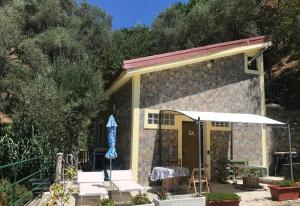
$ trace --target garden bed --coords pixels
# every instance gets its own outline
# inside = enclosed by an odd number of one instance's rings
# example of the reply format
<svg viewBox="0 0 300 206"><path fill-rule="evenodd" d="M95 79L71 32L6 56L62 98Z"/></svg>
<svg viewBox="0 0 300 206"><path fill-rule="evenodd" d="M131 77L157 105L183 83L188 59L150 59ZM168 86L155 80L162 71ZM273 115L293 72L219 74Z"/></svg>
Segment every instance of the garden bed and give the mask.
<svg viewBox="0 0 300 206"><path fill-rule="evenodd" d="M164 200L159 200L154 198L153 201L156 206L187 206L185 205L192 206L205 206L206 204L206 198L202 196L197 196L189 194L185 195L176 195L168 196L168 199Z"/></svg>

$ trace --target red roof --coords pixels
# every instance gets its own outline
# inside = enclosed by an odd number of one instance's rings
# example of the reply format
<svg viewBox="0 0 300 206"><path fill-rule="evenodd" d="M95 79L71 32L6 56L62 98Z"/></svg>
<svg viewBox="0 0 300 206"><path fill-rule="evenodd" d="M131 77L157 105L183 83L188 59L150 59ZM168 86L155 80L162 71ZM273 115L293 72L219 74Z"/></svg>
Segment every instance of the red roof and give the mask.
<svg viewBox="0 0 300 206"><path fill-rule="evenodd" d="M201 56L216 52L224 51L225 50L239 47L243 46L247 46L271 41L271 37L269 36L257 36L259 37L254 37L245 39L232 41L205 46L189 49L178 51L161 54L134 59L123 61L123 69L127 70L141 67L150 66L158 64L170 62L175 60L186 59L191 58L197 56Z"/></svg>

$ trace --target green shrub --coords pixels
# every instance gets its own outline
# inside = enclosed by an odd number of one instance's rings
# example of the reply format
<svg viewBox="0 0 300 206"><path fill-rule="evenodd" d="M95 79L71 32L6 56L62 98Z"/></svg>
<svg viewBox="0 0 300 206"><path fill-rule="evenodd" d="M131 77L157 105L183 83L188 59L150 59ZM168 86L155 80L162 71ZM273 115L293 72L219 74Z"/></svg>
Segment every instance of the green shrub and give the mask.
<svg viewBox="0 0 300 206"><path fill-rule="evenodd" d="M68 180L72 180L76 175L76 171L75 167L71 166L67 167L64 171L66 180L67 179Z"/></svg>
<svg viewBox="0 0 300 206"><path fill-rule="evenodd" d="M284 180L282 181L281 181L279 185L281 186L279 187L291 187L296 186L296 183L292 180Z"/></svg>
<svg viewBox="0 0 300 206"><path fill-rule="evenodd" d="M12 185L8 180L0 180L0 205L9 205L11 204L13 192ZM16 198L15 200L17 201L16 206L22 206L29 202L32 199L33 195L25 186L21 185L16 185Z"/></svg>
<svg viewBox="0 0 300 206"><path fill-rule="evenodd" d="M157 195L159 200L167 200L168 198L168 196L166 192L164 191L160 192L159 191Z"/></svg>
<svg viewBox="0 0 300 206"><path fill-rule="evenodd" d="M151 202L146 194L139 194L135 196L132 198L132 204L135 205L140 205L147 204L151 203Z"/></svg>
<svg viewBox="0 0 300 206"><path fill-rule="evenodd" d="M98 202L98 206L116 206L116 202L115 204L114 200L108 199L100 199Z"/></svg>
<svg viewBox="0 0 300 206"><path fill-rule="evenodd" d="M208 201L215 202L221 202L225 200L226 202L226 200L233 201L240 201L240 196L236 195L238 194L227 192L212 192L210 193L209 193L205 195Z"/></svg>

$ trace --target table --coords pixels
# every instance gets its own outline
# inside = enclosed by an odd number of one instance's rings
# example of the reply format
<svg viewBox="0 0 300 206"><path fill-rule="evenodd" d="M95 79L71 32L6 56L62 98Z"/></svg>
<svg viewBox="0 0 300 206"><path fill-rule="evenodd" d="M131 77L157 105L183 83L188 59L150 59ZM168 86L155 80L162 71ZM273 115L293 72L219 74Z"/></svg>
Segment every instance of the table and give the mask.
<svg viewBox="0 0 300 206"><path fill-rule="evenodd" d="M166 167L154 167L152 171L150 179L151 181L155 181L162 180L162 189L168 191L176 191L177 188L179 183L179 177L188 176L189 174L189 172L188 168L184 167L174 166L168 166Z"/></svg>
<svg viewBox="0 0 300 206"><path fill-rule="evenodd" d="M260 172L259 176L264 177L266 177L268 175L267 168L263 166L257 165L236 165L236 166L238 169L238 174L241 176L245 175L246 173L247 175L247 169L249 173L249 170L256 170Z"/></svg>
<svg viewBox="0 0 300 206"><path fill-rule="evenodd" d="M153 181L161 180L176 177L188 176L189 175L189 171L188 168L184 167L174 166L168 166L166 167L154 167L151 174L150 180Z"/></svg>
<svg viewBox="0 0 300 206"><path fill-rule="evenodd" d="M284 160L288 160L289 158L289 152L274 152L273 154L275 158L275 176L277 175L278 163L279 159ZM293 159L297 154L297 152L293 151L291 152Z"/></svg>

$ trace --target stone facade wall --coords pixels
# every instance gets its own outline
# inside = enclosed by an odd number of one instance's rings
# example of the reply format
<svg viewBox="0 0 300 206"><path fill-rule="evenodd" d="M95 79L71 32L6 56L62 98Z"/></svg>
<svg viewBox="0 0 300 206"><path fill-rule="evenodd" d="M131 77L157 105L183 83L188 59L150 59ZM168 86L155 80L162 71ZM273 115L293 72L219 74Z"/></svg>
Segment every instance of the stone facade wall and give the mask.
<svg viewBox="0 0 300 206"><path fill-rule="evenodd" d="M297 151L299 156L300 152L300 110L287 110L283 108L277 108L267 107L266 113L268 117L275 119L282 122L290 122L291 132L292 147ZM283 128L268 126L267 129L268 154L269 162L269 168L270 174L274 174L274 161L273 152L286 152L289 150L288 143L288 130ZM295 161L296 162L300 162L300 156ZM280 174L283 171L279 171Z"/></svg>
<svg viewBox="0 0 300 206"><path fill-rule="evenodd" d="M132 105L132 85L130 81L127 83L115 93L110 97L109 106L110 106L109 110L110 114L114 114L118 126L117 129L117 141L116 148L118 156L117 161L121 162L120 163L121 169L130 169L131 139L131 127Z"/></svg>
<svg viewBox="0 0 300 206"><path fill-rule="evenodd" d="M227 131L211 131L211 149L210 147L211 155L211 180L214 181L218 181L220 176L222 172L226 170L226 161L227 161L230 148L229 149L229 144L231 132Z"/></svg>
<svg viewBox="0 0 300 206"><path fill-rule="evenodd" d="M259 76L245 73L244 62L244 57L242 54L215 60L212 67L208 69L207 62L194 64L174 69L144 74L141 77L140 122L140 149L148 145L151 140L149 151L139 155L139 181L144 183L144 176L146 176L151 172L151 168L146 166L150 162L159 154L153 154L151 148L156 141L158 130L152 130L144 129L144 109L166 109L189 110L204 111L246 113L260 114L260 103ZM245 131L236 127L234 133L234 146L237 158L244 157L252 163L261 163L261 130L250 133L251 129ZM243 140L248 137L248 142ZM253 153L252 156L247 154ZM249 141L252 146L249 146ZM260 154L259 156L254 156Z"/></svg>
<svg viewBox="0 0 300 206"><path fill-rule="evenodd" d="M233 136L233 159L236 160L244 160L248 161L249 164L254 165L262 165L262 132L261 134L262 129L262 125L256 124L246 124L235 123L233 126L232 130Z"/></svg>
<svg viewBox="0 0 300 206"><path fill-rule="evenodd" d="M140 128L139 145L139 150L138 177L138 181L142 184L148 185L148 176L150 175L152 168L156 166L160 166L160 147L159 130L149 129L144 129L142 125ZM162 137L161 140L161 159L162 165L167 165L169 159L173 159L178 157L178 134L177 130L164 130L164 128L161 132ZM142 115L140 119L145 120ZM143 115L143 113L140 114Z"/></svg>

